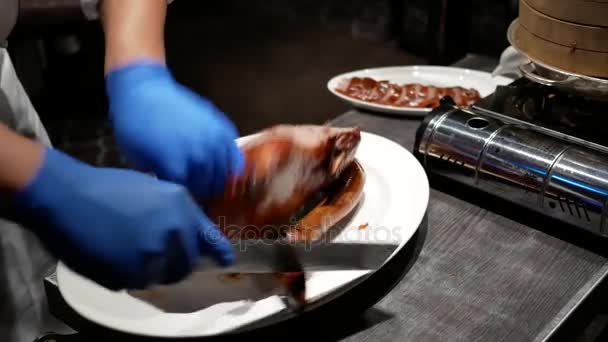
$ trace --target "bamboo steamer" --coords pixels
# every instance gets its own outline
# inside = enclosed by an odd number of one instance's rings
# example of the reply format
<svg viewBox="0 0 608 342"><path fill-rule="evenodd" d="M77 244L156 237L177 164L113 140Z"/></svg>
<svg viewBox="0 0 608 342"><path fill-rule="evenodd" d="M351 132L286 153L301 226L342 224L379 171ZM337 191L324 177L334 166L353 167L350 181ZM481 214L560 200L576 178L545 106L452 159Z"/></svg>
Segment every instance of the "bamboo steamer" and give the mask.
<svg viewBox="0 0 608 342"><path fill-rule="evenodd" d="M526 0L529 6L539 12L551 17L568 22L576 23L585 25L600 26L608 27L608 0Z"/></svg>
<svg viewBox="0 0 608 342"><path fill-rule="evenodd" d="M586 23L567 21L550 16L532 7L532 2L540 9L550 6L547 1L535 0L520 0L519 15L512 39L514 47L530 57L544 64L569 72L588 76L608 78L608 26L591 25ZM551 13L556 14L555 8L561 10L570 9L570 15L562 15L569 19L576 19L582 21L585 7L581 10L574 7L577 2L590 2L581 0L551 0L551 4L555 5ZM593 0L607 2L595 2L593 6L601 14L601 9L608 10L608 0ZM599 22L597 16L590 16L592 22ZM583 14L572 14L580 10ZM608 20L606 16L604 21Z"/></svg>

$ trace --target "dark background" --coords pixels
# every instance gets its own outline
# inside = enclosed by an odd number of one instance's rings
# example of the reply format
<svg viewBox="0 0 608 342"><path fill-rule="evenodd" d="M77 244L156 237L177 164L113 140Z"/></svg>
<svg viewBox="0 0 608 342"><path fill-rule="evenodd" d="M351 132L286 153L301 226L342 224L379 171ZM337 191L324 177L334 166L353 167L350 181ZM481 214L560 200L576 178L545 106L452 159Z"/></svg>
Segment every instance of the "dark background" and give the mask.
<svg viewBox="0 0 608 342"><path fill-rule="evenodd" d="M508 25L517 15L517 0L281 0L237 1L176 0L169 8L166 29L166 40L168 64L177 79L213 101L233 119L243 136L276 123L322 123L339 115L350 108L326 90L326 82L335 75L357 69L399 65L448 65L468 54L478 54L497 59L507 46L506 33ZM103 76L103 33L98 22L87 22L78 17L79 9L59 12L43 8L23 14L9 41L9 49L18 73L45 125L55 146L82 160L101 166L126 166L113 142L112 133L107 123L107 108ZM78 3L78 0L21 0L22 4Z"/></svg>
<svg viewBox="0 0 608 342"><path fill-rule="evenodd" d="M326 88L327 81L337 74L363 68L397 65L432 64L447 65L469 53L482 54L497 58L508 44L506 38L507 25L516 17L516 1L475 1L419 0L412 1L320 0L211 1L177 0L169 7L166 29L167 62L177 79L212 100L234 120L243 136L275 123L322 123L349 109L347 105L332 96ZM18 72L47 128L55 146L89 162L100 165L122 165L105 119L107 108L103 78L103 33L98 22L86 22L48 15L41 11L35 16L22 15L18 26L11 38L9 47Z"/></svg>

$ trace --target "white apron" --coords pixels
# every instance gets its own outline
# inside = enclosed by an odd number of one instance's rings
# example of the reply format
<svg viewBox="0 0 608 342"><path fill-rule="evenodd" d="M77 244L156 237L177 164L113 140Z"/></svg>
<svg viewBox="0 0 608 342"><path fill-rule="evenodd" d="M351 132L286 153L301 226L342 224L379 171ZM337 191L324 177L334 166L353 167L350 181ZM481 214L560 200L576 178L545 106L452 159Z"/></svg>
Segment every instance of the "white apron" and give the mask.
<svg viewBox="0 0 608 342"><path fill-rule="evenodd" d="M36 237L30 232L19 225L0 216L0 342L31 342L44 332L70 333L75 332L51 316L48 311L44 287L44 278L55 270L56 262L46 251ZM10 57L6 49L8 36L16 22L18 11L18 0L0 0L0 121L15 131L46 145L51 146L49 137L20 81L17 76ZM79 0L83 13L89 20L97 19L98 0ZM174 0L168 0L169 4Z"/></svg>
<svg viewBox="0 0 608 342"><path fill-rule="evenodd" d="M49 331L65 332L70 330L52 318L48 312L44 287L44 277L53 272L56 262L45 250L34 235L16 223L0 217L0 341L30 342L43 333ZM17 12L18 0L0 0L0 122L17 132L50 146L49 137L16 74L6 48L6 39L14 23Z"/></svg>

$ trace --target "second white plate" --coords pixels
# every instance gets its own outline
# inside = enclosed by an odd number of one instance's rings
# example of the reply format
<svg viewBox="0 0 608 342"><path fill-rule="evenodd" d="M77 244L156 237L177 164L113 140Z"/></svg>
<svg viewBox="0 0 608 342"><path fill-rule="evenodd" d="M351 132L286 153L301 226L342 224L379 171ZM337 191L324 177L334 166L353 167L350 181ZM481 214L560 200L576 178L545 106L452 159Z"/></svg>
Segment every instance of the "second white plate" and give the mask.
<svg viewBox="0 0 608 342"><path fill-rule="evenodd" d="M457 86L476 89L483 98L493 93L498 85L508 85L515 80L502 76L493 76L491 73L463 68L442 66L394 66L359 70L346 73L333 77L327 84L327 88L331 93L355 107L389 114L414 115L425 115L433 109L426 108L405 108L371 103L351 98L335 90L341 80L345 78L356 77L369 77L379 80L388 80L393 83L402 84L416 83L441 87L448 87Z"/></svg>

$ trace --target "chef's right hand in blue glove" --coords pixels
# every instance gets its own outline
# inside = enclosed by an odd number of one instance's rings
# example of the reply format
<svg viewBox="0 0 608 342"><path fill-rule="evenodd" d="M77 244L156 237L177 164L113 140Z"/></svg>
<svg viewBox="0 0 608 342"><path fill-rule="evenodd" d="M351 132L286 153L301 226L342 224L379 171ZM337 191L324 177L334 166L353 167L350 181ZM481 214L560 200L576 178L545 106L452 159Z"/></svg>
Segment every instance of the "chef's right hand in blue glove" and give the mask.
<svg viewBox="0 0 608 342"><path fill-rule="evenodd" d="M16 194L16 204L20 215L54 255L75 271L109 289L132 289L143 288L149 285L174 283L189 275L201 257L211 257L225 266L232 262L233 255L231 244L199 209L185 188L179 185L162 181L148 175L130 170L92 167L53 149L46 149L42 164L31 181Z"/></svg>
<svg viewBox="0 0 608 342"><path fill-rule="evenodd" d="M159 178L184 185L199 199L203 200L221 193L228 177L240 174L243 167L243 156L235 141L238 135L235 125L212 103L178 82L164 64L147 61L133 61L125 65L121 65L111 69L106 79L112 124L118 145L126 157L136 167L145 171L153 171Z"/></svg>

